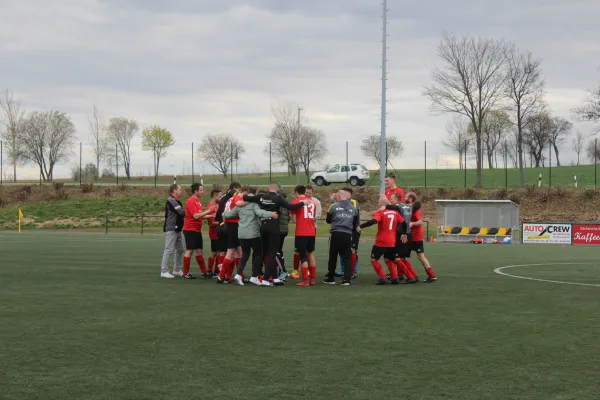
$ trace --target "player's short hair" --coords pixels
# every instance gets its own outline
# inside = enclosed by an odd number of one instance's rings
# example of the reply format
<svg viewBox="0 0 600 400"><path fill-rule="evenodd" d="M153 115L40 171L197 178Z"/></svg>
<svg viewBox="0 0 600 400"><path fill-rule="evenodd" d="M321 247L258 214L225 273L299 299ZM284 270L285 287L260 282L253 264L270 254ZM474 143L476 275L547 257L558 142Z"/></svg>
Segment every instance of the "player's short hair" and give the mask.
<svg viewBox="0 0 600 400"><path fill-rule="evenodd" d="M169 194L171 194L181 186L178 184L171 184L169 187Z"/></svg>
<svg viewBox="0 0 600 400"><path fill-rule="evenodd" d="M411 199L412 203L415 203L417 201L417 197L415 193L414 192L410 192L405 195L410 199Z"/></svg>
<svg viewBox="0 0 600 400"><path fill-rule="evenodd" d="M245 185L241 187L241 192L246 192L247 194L250 190L251 189L249 185Z"/></svg>
<svg viewBox="0 0 600 400"><path fill-rule="evenodd" d="M393 173L389 173L385 175L385 178L389 178L395 180L396 178L395 174Z"/></svg>
<svg viewBox="0 0 600 400"><path fill-rule="evenodd" d="M237 190L241 189L241 184L238 182L232 182L229 187L229 190Z"/></svg>
<svg viewBox="0 0 600 400"><path fill-rule="evenodd" d="M305 186L306 190L314 190L313 186L311 185L307 185Z"/></svg>
<svg viewBox="0 0 600 400"><path fill-rule="evenodd" d="M303 185L297 185L295 188L295 192L300 195L304 195L306 192L306 187Z"/></svg>
<svg viewBox="0 0 600 400"><path fill-rule="evenodd" d="M393 193L391 197L397 199L399 203L403 203L404 201L404 200L399 193Z"/></svg>
<svg viewBox="0 0 600 400"><path fill-rule="evenodd" d="M267 192L266 190L262 189L261 188L258 192L258 194L266 194Z"/></svg>
<svg viewBox="0 0 600 400"><path fill-rule="evenodd" d="M380 196L378 203L379 207L382 207L390 204L389 200L386 197L382 196L381 198Z"/></svg>
<svg viewBox="0 0 600 400"><path fill-rule="evenodd" d="M257 191L258 190L254 187L248 187L247 192L250 194L255 195Z"/></svg>
<svg viewBox="0 0 600 400"><path fill-rule="evenodd" d="M353 189L352 189L349 187L345 187L341 189L347 192L351 195L353 194Z"/></svg>
<svg viewBox="0 0 600 400"><path fill-rule="evenodd" d="M197 191L202 187L204 186L200 183L194 183L191 185L191 189L192 193Z"/></svg>
<svg viewBox="0 0 600 400"><path fill-rule="evenodd" d="M213 189L210 194L211 198L216 197L214 196L222 192L221 190L217 189Z"/></svg>

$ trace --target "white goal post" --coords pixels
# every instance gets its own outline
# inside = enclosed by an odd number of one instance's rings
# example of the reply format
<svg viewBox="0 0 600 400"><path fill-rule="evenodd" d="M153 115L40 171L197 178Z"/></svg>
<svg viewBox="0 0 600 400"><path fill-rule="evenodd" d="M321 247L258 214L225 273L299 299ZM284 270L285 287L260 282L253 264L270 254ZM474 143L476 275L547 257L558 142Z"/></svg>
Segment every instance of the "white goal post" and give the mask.
<svg viewBox="0 0 600 400"><path fill-rule="evenodd" d="M520 242L520 210L519 205L509 200L436 200L437 238L439 242L468 242L474 239L481 239L485 242L495 242L510 238L512 243Z"/></svg>

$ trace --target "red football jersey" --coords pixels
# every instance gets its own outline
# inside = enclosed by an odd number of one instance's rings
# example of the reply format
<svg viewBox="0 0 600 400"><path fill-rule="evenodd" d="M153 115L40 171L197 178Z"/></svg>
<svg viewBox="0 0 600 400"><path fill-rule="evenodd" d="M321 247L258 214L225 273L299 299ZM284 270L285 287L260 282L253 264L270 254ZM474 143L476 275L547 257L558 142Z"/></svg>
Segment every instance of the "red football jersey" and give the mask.
<svg viewBox="0 0 600 400"><path fill-rule="evenodd" d="M396 231L397 225L403 221L403 219L397 211L391 210L377 211L372 217L378 222L378 228L375 242L375 246L382 247L395 247L396 243Z"/></svg>
<svg viewBox="0 0 600 400"><path fill-rule="evenodd" d="M304 201L304 207L290 212L296 216L296 227L295 236L307 236L312 237L316 236L315 218L316 212L316 206L315 202L308 198L304 196L300 196L291 203L293 204L297 204Z"/></svg>
<svg viewBox="0 0 600 400"><path fill-rule="evenodd" d="M386 189L385 191L385 195L388 200L391 200L392 195L396 193L398 193L401 197L401 202L404 202L405 198L405 195L403 189L397 187L393 189Z"/></svg>
<svg viewBox="0 0 600 400"><path fill-rule="evenodd" d="M412 238L412 242L424 241L424 232L422 224L421 226L415 226L411 228ZM412 214L411 218L411 222L416 222L423 219L422 218L421 210L420 209L418 210Z"/></svg>
<svg viewBox="0 0 600 400"><path fill-rule="evenodd" d="M201 200L192 196L187 199L185 209L185 218L184 223L183 230L188 231L201 232L202 224L202 218L198 219L194 219L193 216L194 214L199 213L203 211Z"/></svg>
<svg viewBox="0 0 600 400"><path fill-rule="evenodd" d="M242 200L242 197L238 195L235 195L227 201L224 212L227 212L232 210L237 202ZM238 224L239 222L239 217L235 217L235 218L228 219L224 219L224 223L234 223Z"/></svg>
<svg viewBox="0 0 600 400"><path fill-rule="evenodd" d="M208 219L209 225L209 238L212 240L217 240L218 238L218 225L216 226L211 226L210 224L217 222L215 218L214 217ZM207 206L207 210L211 210L212 212L213 213L217 213L216 212L218 208L218 204L214 203L216 204L210 204Z"/></svg>

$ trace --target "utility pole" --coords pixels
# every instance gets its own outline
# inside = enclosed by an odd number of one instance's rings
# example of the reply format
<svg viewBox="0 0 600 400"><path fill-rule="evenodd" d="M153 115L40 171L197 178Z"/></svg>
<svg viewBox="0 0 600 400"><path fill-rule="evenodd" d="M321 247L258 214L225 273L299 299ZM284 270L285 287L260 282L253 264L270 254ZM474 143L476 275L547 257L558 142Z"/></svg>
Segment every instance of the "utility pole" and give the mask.
<svg viewBox="0 0 600 400"><path fill-rule="evenodd" d="M382 75L381 112L381 146L380 177L380 194L385 194L385 174L387 162L386 145L386 94L387 72L386 73L387 62L387 0L383 0L383 17L382 40Z"/></svg>
<svg viewBox="0 0 600 400"><path fill-rule="evenodd" d="M300 139L300 135L301 127L300 129L301 124L300 119L302 108L298 107L298 112L297 119L298 117L297 126L298 126L297 137L298 141ZM296 184L299 185L299 159L296 162L295 168L296 174ZM298 157L300 157L300 154L297 154Z"/></svg>

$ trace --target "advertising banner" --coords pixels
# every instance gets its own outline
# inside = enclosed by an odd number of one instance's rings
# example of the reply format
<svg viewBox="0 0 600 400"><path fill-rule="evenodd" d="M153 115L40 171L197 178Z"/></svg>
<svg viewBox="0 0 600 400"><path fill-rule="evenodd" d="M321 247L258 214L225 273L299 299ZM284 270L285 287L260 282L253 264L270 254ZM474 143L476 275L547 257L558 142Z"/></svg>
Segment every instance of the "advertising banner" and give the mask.
<svg viewBox="0 0 600 400"><path fill-rule="evenodd" d="M572 230L571 224L549 223L523 223L523 244L571 244Z"/></svg>
<svg viewBox="0 0 600 400"><path fill-rule="evenodd" d="M600 245L600 225L574 224L573 227L573 244L584 245Z"/></svg>

